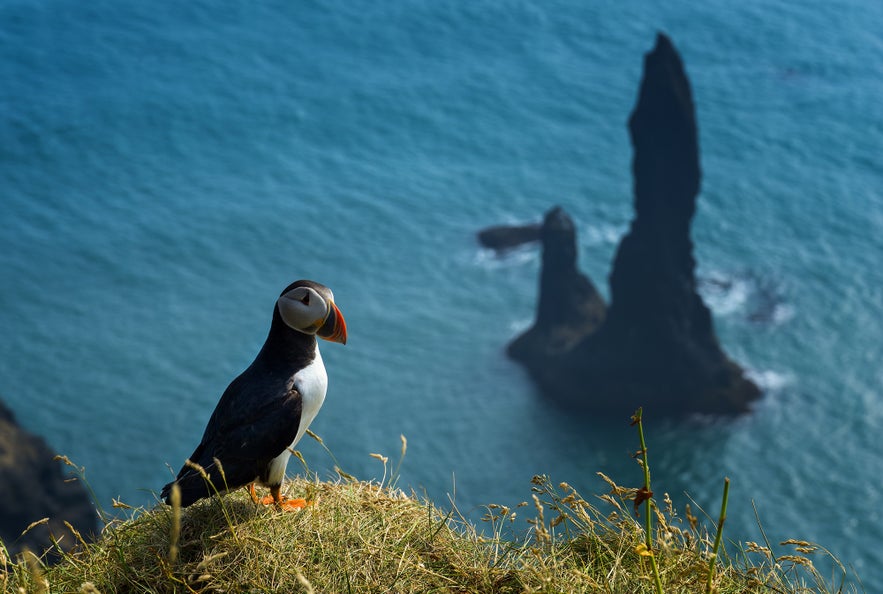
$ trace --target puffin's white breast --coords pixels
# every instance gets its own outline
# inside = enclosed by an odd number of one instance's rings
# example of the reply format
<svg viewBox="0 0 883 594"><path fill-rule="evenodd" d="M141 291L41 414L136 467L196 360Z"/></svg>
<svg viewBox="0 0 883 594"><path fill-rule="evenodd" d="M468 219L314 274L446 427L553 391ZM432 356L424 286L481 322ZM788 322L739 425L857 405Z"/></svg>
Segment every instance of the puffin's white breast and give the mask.
<svg viewBox="0 0 883 594"><path fill-rule="evenodd" d="M315 359L306 367L297 372L292 378L293 387L302 395L302 410L300 422L297 434L290 447L296 445L303 436L305 432L318 413L324 401L327 389L328 381L327 375L320 352L317 347Z"/></svg>
<svg viewBox="0 0 883 594"><path fill-rule="evenodd" d="M302 411L296 436L290 445L291 450L300 441L307 429L318 413L324 401L327 389L327 376L320 352L317 347L315 359L306 367L295 373L289 380L289 386L295 389L300 393L302 400ZM291 452L287 449L271 461L266 485L270 486L281 484Z"/></svg>

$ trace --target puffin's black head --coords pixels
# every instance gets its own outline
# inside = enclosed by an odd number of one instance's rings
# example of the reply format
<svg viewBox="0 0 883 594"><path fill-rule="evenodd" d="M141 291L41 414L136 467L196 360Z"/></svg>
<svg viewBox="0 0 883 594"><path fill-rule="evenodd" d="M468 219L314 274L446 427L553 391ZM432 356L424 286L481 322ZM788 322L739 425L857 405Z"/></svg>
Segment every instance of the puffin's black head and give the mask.
<svg viewBox="0 0 883 594"><path fill-rule="evenodd" d="M299 332L318 336L326 340L345 344L347 337L345 321L340 311L334 303L332 291L321 284L307 280L298 280L287 287L278 298L276 305L277 310L283 322L289 327Z"/></svg>

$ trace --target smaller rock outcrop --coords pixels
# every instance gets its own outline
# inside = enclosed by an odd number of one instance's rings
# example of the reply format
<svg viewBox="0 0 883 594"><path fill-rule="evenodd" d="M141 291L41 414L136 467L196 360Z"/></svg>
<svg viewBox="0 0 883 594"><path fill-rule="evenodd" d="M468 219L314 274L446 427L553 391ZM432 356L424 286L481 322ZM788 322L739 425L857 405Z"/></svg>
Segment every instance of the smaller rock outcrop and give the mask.
<svg viewBox="0 0 883 594"><path fill-rule="evenodd" d="M509 345L508 352L512 358L525 361L538 360L565 352L574 347L581 339L595 331L605 318L606 308L604 301L589 278L579 271L577 263L577 243L575 227L572 220L561 207L555 207L546 214L539 234L542 244L542 266L536 319L532 327Z"/></svg>
<svg viewBox="0 0 883 594"><path fill-rule="evenodd" d="M75 537L65 523L69 523L87 539L96 532L97 518L93 505L81 484L65 476L60 462L55 460L55 454L43 439L28 432L19 426L11 410L0 400L0 537L10 555L14 556L26 548L39 555L51 546L53 536L67 550L76 544ZM31 523L39 521L48 517L48 522L35 526L22 535Z"/></svg>
<svg viewBox="0 0 883 594"><path fill-rule="evenodd" d="M525 225L507 225L495 226L484 229L479 232L477 237L480 244L484 247L500 252L504 252L524 244L539 241L542 227L541 224L534 223Z"/></svg>

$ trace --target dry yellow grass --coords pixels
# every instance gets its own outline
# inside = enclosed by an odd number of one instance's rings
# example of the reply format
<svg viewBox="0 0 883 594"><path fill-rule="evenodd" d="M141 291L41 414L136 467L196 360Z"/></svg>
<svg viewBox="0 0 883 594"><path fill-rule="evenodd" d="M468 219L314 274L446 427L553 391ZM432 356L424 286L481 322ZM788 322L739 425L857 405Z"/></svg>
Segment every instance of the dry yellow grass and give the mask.
<svg viewBox="0 0 883 594"><path fill-rule="evenodd" d="M611 491L590 503L566 484L554 485L547 477L535 477L528 501L516 510L490 504L482 527L477 528L456 515L390 486L344 478L332 482L296 477L285 488L291 496L305 496L315 503L300 512L285 512L253 504L244 490L201 502L182 511L178 520L172 507L161 505L149 510L132 510L129 518L112 522L96 542L81 546L49 568L32 557L8 564L6 573L0 572L0 592L164 593L177 592L484 592L488 593L565 592L643 593L655 591L642 527L632 510L634 491L610 483ZM801 593L846 591L824 581L815 569L813 556L825 553L802 541L787 541L788 554L775 557L767 546L748 543L738 555L724 558L715 571L713 587L719 594L765 592ZM655 510L654 552L664 592L705 592L711 541L692 520L679 518L666 498ZM530 533L520 535L515 513L529 518Z"/></svg>

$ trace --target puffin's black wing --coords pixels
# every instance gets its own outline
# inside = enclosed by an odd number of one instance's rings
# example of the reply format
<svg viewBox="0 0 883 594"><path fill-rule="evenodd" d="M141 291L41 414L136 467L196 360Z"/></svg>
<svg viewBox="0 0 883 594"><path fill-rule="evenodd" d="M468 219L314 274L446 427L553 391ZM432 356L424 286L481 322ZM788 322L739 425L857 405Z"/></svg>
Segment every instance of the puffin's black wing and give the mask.
<svg viewBox="0 0 883 594"><path fill-rule="evenodd" d="M296 389L287 387L285 383L261 373L253 373L250 367L228 386L210 419L201 442L189 459L203 468L211 482L210 486L198 470L186 465L182 467L175 481L181 489L182 505L187 506L201 498L249 484L266 472L269 462L290 446L298 431L302 409L302 398ZM162 489L162 498L169 504L172 482ZM217 465L215 459L221 461L221 469Z"/></svg>

